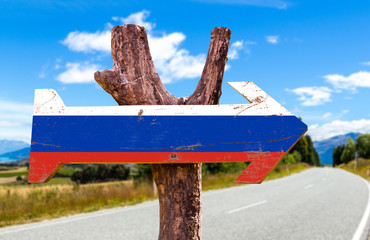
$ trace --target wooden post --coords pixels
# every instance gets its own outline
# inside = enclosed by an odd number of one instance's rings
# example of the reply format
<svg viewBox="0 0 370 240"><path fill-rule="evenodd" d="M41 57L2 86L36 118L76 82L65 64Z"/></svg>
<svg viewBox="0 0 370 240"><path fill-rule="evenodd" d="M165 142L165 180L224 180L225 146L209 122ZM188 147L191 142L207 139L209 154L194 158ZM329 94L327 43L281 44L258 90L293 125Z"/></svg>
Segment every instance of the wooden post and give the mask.
<svg viewBox="0 0 370 240"><path fill-rule="evenodd" d="M150 52L146 33L144 27L130 24L113 27L112 32L112 37L111 41L113 64L112 70L105 70L94 74L95 79L100 85L107 92L121 105L207 105L218 104L221 93L223 75L226 62L231 31L223 27L215 27L211 33L211 40L206 61L201 78L193 94L186 98L182 97L176 98L168 92L161 81L155 69ZM201 164L192 163L190 164L152 164L151 169L158 189L160 210L160 224L159 239L163 240L188 239L201 239Z"/></svg>

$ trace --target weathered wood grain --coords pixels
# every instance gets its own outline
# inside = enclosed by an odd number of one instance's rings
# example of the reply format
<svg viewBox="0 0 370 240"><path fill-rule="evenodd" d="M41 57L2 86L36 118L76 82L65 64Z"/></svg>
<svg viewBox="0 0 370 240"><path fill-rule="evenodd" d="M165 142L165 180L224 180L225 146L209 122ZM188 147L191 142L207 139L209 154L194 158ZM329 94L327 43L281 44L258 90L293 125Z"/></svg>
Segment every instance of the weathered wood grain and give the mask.
<svg viewBox="0 0 370 240"><path fill-rule="evenodd" d="M217 104L221 95L222 82L231 33L229 29L222 27L215 27L211 33L211 40L205 66L200 80L193 94L186 98L176 98L166 90L155 69L150 52L147 36L144 27L129 24L114 27L112 31L112 51L113 65L112 70L105 70L101 72L96 72L94 76L96 81L121 105L170 105L179 104L206 105ZM186 239L201 239L201 164L158 164L151 167L159 191L160 211L161 217L159 239L163 240Z"/></svg>

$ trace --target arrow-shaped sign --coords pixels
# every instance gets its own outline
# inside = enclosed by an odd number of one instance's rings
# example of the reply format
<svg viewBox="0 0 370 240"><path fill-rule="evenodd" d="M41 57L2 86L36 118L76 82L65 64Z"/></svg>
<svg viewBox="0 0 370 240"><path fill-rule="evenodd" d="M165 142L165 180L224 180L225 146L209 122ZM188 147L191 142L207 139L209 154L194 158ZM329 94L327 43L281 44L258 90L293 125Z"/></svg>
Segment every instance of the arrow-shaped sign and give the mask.
<svg viewBox="0 0 370 240"><path fill-rule="evenodd" d="M36 90L35 95L31 150L29 172L29 182L47 182L64 164L99 163L190 163L217 162L251 162L235 182L260 183L307 130L307 126L301 121L258 87L253 82L230 82L231 86L250 101L250 104L223 105L145 105L101 107L66 107L61 99L55 91L50 89Z"/></svg>

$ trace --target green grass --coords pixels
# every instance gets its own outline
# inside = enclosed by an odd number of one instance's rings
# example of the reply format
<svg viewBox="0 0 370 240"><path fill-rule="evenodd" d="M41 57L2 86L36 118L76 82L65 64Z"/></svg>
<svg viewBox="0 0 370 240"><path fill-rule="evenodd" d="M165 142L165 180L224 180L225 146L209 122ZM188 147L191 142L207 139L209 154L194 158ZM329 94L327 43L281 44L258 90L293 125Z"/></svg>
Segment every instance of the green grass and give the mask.
<svg viewBox="0 0 370 240"><path fill-rule="evenodd" d="M75 167L71 164L67 164L65 165L60 169L59 170L56 174L56 177L71 177L76 170L77 169L79 169Z"/></svg>
<svg viewBox="0 0 370 240"><path fill-rule="evenodd" d="M19 168L15 166L0 166L0 172L3 171L7 171L12 170L10 171L15 170Z"/></svg>
<svg viewBox="0 0 370 240"><path fill-rule="evenodd" d="M342 164L338 166L337 167L358 175L369 181L370 181L370 159L367 159L359 158L355 169L355 161L352 161L346 164Z"/></svg>
<svg viewBox="0 0 370 240"><path fill-rule="evenodd" d="M219 174L211 175L203 177L202 186L202 190L205 191L210 190L230 187L239 185L234 182L240 174L240 170L239 172ZM264 181L272 180L278 178L284 177L294 173L297 173L303 170L307 169L311 167L307 164L303 163L298 163L300 164L279 165L268 175Z"/></svg>
<svg viewBox="0 0 370 240"><path fill-rule="evenodd" d="M49 183L45 184L20 185L17 183L0 188L0 227L14 224L18 224L69 215L78 213L95 211L101 209L134 204L149 200L155 199L152 183L144 183L137 185L132 184L132 181L117 182L111 183L89 184L79 186L71 184L70 178L53 178ZM204 191L234 186L239 185L234 183L235 179L240 175L240 172L211 175L203 177L202 187ZM306 164L295 164L290 166L282 165L277 167L266 179L269 180L289 175L301 171L310 167Z"/></svg>
<svg viewBox="0 0 370 240"><path fill-rule="evenodd" d="M71 185L75 184L73 182L70 178L60 177L53 177L49 182L45 183L33 183L32 186L50 186L67 185ZM9 183L5 183L0 186L7 187L14 187L27 186L28 184L28 176L22 176L23 180L21 181L17 181Z"/></svg>
<svg viewBox="0 0 370 240"><path fill-rule="evenodd" d="M47 186L41 187L37 186L3 189L0 193L0 226L4 226L8 225L17 224L64 216L77 213L95 211L100 209L128 205L137 203L152 199L154 199L154 193L151 185L140 185L133 187L122 182L114 184L94 184L83 186Z"/></svg>
<svg viewBox="0 0 370 240"><path fill-rule="evenodd" d="M28 175L28 171L25 171L21 172L0 172L0 177L6 178L9 177L14 177Z"/></svg>
<svg viewBox="0 0 370 240"><path fill-rule="evenodd" d="M73 181L69 178L59 177L56 177L52 178L49 182L45 183L35 184L33 185L44 185L48 186L53 185L73 185Z"/></svg>
<svg viewBox="0 0 370 240"><path fill-rule="evenodd" d="M28 175L28 171L26 167L11 167L1 166L0 172L0 176L1 178L14 177L26 175Z"/></svg>
<svg viewBox="0 0 370 240"><path fill-rule="evenodd" d="M1 166L0 174L0 178L5 178L16 177L20 176L25 180L21 181L16 181L9 183L5 183L0 186L16 186L25 185L27 184L28 174L29 173L27 168L25 167L15 167ZM48 183L43 183L39 185L46 185L44 186L53 185L63 185L67 184L72 185L73 183L70 178L70 177L73 173L76 170L68 166L64 166L59 171L57 175L51 179Z"/></svg>
<svg viewBox="0 0 370 240"><path fill-rule="evenodd" d="M291 175L291 174L298 173L302 171L313 167L305 163L297 163L299 164L294 164L280 165L275 168L266 178L265 181L267 181L280 178Z"/></svg>

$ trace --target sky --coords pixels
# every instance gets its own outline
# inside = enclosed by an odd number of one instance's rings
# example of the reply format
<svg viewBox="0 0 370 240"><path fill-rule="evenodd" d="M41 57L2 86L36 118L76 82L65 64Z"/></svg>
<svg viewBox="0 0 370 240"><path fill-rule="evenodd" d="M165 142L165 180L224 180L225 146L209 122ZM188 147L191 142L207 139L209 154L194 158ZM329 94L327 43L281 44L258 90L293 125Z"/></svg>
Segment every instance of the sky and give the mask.
<svg viewBox="0 0 370 240"><path fill-rule="evenodd" d="M232 32L220 104L240 104L249 102L226 83L236 81L252 81L291 112L302 119L309 127L308 133L315 141L350 132L370 133L370 13L370 4L367 0L357 1L308 0L304 1L266 0L213 0L147 1L100 1L60 0L56 1L36 0L0 0L0 139L30 141L31 135L34 90L50 88L56 90L67 106L115 106L117 102L94 81L94 72L112 68L110 37L112 27L123 24L135 24L144 26L148 35L150 49L156 69L167 89L177 97L190 95L194 90L200 78L208 49L212 28L221 26L229 28Z"/></svg>

